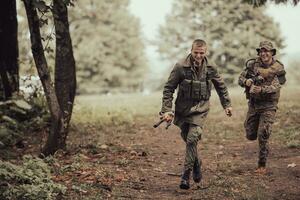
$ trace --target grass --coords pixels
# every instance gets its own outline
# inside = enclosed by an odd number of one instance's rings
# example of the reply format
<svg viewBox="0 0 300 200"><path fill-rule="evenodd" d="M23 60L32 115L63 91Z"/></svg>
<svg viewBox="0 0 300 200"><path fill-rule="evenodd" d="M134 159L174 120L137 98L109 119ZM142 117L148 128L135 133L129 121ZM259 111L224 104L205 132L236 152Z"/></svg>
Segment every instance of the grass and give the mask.
<svg viewBox="0 0 300 200"><path fill-rule="evenodd" d="M160 99L158 93L147 95L147 96L140 94L122 94L111 96L96 96L78 96L76 99L72 123L75 124L95 124L101 127L105 126L110 125L116 126L133 124L137 117L147 117L157 115L159 111L160 107Z"/></svg>
<svg viewBox="0 0 300 200"><path fill-rule="evenodd" d="M82 132L85 132L86 127L90 125L100 130L112 126L119 130L127 129L139 120L146 120L155 122L158 117L158 112L160 111L162 94L161 92L157 92L148 95L138 94L99 95L79 96L76 99L73 116L72 123L77 129L83 128ZM210 112L205 127L211 135L206 139L217 141L225 140L234 137L239 137L243 136L243 124L247 109L247 102L242 88L230 88L229 90L233 108L233 117L229 118L225 117L223 109L220 104L216 92L212 92ZM300 87L283 87L279 104L279 109L277 113L277 118L273 130L273 137L277 140L285 143L287 146L300 148L300 139L299 126L300 105L299 101L300 97Z"/></svg>

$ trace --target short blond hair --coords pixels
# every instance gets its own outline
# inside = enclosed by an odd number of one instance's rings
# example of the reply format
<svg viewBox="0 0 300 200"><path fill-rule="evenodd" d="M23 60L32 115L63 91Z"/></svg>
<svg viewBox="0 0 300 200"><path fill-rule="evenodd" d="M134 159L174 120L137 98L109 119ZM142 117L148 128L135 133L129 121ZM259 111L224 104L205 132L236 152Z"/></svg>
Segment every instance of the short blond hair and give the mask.
<svg viewBox="0 0 300 200"><path fill-rule="evenodd" d="M193 41L192 46L192 50L195 44L195 46L200 46L201 47L206 46L206 42L204 40L200 39L197 39Z"/></svg>

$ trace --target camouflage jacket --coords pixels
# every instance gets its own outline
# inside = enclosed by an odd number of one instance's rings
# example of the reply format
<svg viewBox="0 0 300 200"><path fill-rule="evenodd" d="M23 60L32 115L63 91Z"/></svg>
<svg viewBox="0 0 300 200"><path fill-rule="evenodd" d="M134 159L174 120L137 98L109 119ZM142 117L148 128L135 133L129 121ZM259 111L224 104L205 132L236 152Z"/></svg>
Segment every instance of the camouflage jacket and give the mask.
<svg viewBox="0 0 300 200"><path fill-rule="evenodd" d="M246 66L240 75L238 82L241 87L245 87L246 98L249 99L249 104L253 106L258 109L277 108L278 101L280 96L280 90L281 86L286 82L285 73L286 75L283 64L276 60L273 60L273 63L269 66L265 66L260 60L260 58L254 58L256 59L251 59L246 62ZM261 86L262 89L260 94L250 94L250 88L245 85L245 81L250 78L254 81L254 85Z"/></svg>
<svg viewBox="0 0 300 200"><path fill-rule="evenodd" d="M216 68L209 63L206 58L199 70L193 64L191 55L188 55L186 59L175 64L175 65L164 87L163 93L161 113L172 111L173 93L178 86L177 97L175 103L175 113L174 124L181 126L181 124L185 122L190 123L197 125L202 126L209 109L209 99L211 92L212 84L213 84L219 96L223 108L231 107L231 103L227 89L223 80L220 76Z"/></svg>

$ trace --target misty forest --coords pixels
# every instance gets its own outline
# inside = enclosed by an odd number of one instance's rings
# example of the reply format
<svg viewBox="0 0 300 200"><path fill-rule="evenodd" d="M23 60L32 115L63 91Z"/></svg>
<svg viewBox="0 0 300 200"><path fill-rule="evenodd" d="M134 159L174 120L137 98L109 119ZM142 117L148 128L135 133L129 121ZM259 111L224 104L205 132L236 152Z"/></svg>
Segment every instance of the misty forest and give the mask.
<svg viewBox="0 0 300 200"><path fill-rule="evenodd" d="M132 13L129 7L132 0L1 0L0 12L0 199L49 200L58 199L225 199L295 200L300 198L300 87L299 56L289 57L283 51L289 47L280 25L266 11L270 5L277 6L290 5L292 10L300 6L298 0L172 0L171 11L167 13L163 24L159 24L155 39L146 39L140 18ZM184 58L191 52L192 42L196 39L204 39L208 47L207 58L214 64L227 87L231 99L232 117L226 117L219 98L220 93L213 88L210 100L210 110L203 127L203 132L196 148L202 163L202 178L200 183L194 183L191 177L189 190L180 189L186 144L181 138L180 129L174 125L169 126L163 121L156 129L152 126L162 119L161 106L165 86L175 63ZM244 69L246 61L259 56L257 49L261 41L271 41L276 49L275 59L283 63L287 82L282 85L278 107L269 142L267 172L263 175L255 173L260 142L247 140L244 127L248 106L244 89L238 85L239 76ZM147 52L148 45L154 48L159 57L154 62ZM157 17L154 10L152 18Z"/></svg>

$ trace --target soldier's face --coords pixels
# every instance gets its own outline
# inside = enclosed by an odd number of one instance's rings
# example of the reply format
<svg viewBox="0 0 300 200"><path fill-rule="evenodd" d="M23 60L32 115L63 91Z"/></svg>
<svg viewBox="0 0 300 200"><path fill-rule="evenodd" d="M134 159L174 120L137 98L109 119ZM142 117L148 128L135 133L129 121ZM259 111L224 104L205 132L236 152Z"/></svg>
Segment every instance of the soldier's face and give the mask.
<svg viewBox="0 0 300 200"><path fill-rule="evenodd" d="M194 59L199 63L201 63L204 58L205 58L207 50L207 47L205 46L201 46L193 45L192 49L191 50L191 54Z"/></svg>
<svg viewBox="0 0 300 200"><path fill-rule="evenodd" d="M262 62L265 64L270 64L272 61L272 51L270 51L266 49L262 48L261 50L260 48L259 55L260 57Z"/></svg>

